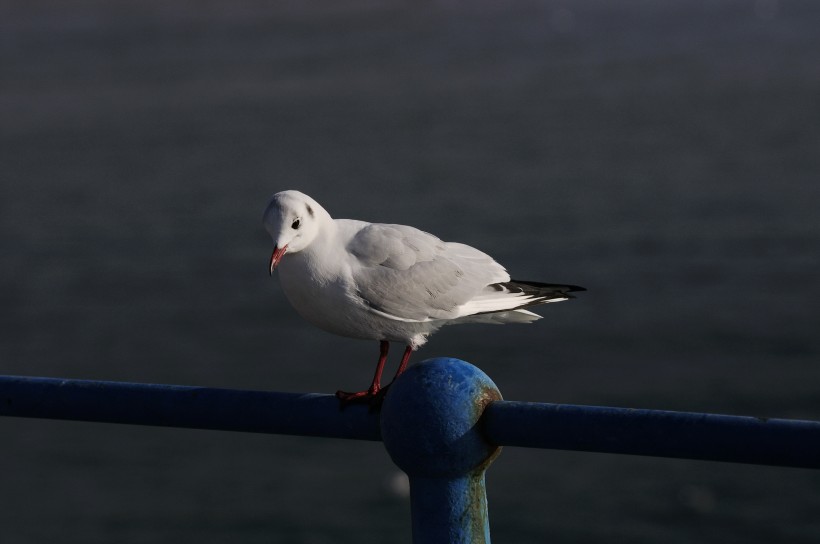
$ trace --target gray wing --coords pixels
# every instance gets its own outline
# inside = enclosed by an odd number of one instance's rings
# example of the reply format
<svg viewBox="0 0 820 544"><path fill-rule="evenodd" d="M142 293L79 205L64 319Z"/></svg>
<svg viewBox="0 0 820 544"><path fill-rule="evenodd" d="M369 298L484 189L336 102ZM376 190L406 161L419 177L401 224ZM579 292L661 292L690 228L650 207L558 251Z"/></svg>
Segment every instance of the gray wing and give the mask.
<svg viewBox="0 0 820 544"><path fill-rule="evenodd" d="M460 307L493 283L508 281L510 277L501 265L479 250L463 244L445 242L430 234L409 226L384 224L370 224L359 231L348 243L347 250L357 258L358 266L353 271L358 296L375 312L389 318L406 321L425 321L458 317Z"/></svg>

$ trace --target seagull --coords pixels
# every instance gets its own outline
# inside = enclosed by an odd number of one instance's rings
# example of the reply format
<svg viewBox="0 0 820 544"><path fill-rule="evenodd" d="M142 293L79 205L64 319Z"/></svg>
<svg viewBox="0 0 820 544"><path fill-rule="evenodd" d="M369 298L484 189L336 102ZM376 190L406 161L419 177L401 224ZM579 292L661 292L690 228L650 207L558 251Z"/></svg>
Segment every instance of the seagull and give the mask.
<svg viewBox="0 0 820 544"><path fill-rule="evenodd" d="M407 225L373 223L348 219L333 219L326 210L311 197L294 189L275 193L264 210L263 224L275 244L269 263L269 274L278 270L281 287L288 301L304 319L325 331L347 337L379 341L380 351L374 377L368 389L357 392L336 391L342 406L352 402L379 403L388 387L380 384L391 342L402 342L406 347L394 379L405 371L412 352L424 345L430 335L445 325L463 323L529 323L542 317L525 308L540 304L563 301L574 297L569 293L586 290L580 286L512 280L505 268L488 255L468 245L444 241L433 235Z"/></svg>

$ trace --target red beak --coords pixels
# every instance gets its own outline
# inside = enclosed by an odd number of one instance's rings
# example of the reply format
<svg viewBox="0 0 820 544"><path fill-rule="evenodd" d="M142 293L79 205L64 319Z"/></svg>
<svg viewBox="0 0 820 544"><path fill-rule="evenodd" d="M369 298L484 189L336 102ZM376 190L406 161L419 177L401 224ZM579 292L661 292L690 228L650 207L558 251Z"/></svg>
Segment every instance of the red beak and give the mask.
<svg viewBox="0 0 820 544"><path fill-rule="evenodd" d="M275 247L270 260L269 267L269 271L271 275L278 265L281 259L287 250L287 244L281 248Z"/></svg>

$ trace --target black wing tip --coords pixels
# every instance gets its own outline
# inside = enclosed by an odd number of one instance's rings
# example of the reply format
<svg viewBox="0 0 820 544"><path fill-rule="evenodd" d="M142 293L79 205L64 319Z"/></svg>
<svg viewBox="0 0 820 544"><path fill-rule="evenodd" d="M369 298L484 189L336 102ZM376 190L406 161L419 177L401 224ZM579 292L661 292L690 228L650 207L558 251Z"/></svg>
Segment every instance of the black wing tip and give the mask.
<svg viewBox="0 0 820 544"><path fill-rule="evenodd" d="M587 289L583 287L575 285L547 283L531 281L511 279L509 283L523 285L541 289L553 289L568 292L578 292L587 291Z"/></svg>

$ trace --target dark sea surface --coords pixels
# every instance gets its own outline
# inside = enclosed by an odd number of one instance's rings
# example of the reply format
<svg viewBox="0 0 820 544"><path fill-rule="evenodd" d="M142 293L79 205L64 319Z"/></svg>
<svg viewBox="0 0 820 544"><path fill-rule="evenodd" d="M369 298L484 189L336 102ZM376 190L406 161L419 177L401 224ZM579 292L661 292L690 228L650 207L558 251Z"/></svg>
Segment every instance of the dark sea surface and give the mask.
<svg viewBox="0 0 820 544"><path fill-rule="evenodd" d="M543 308L544 319L529 326L467 326L442 329L415 357L453 356L475 363L491 376L507 399L820 419L820 3L809 1L356 2L10 1L0 3L0 373L326 393L365 387L372 375L378 344L331 336L299 319L266 269L272 246L259 221L268 195L291 187L309 193L337 217L412 224L448 240L466 242L494 255L516 278L584 285L590 290L573 301ZM410 543L409 504L399 476L380 443L0 418L0 540L4 543ZM820 473L806 470L507 448L487 473L492 540L511 543L807 543L820 541Z"/></svg>

